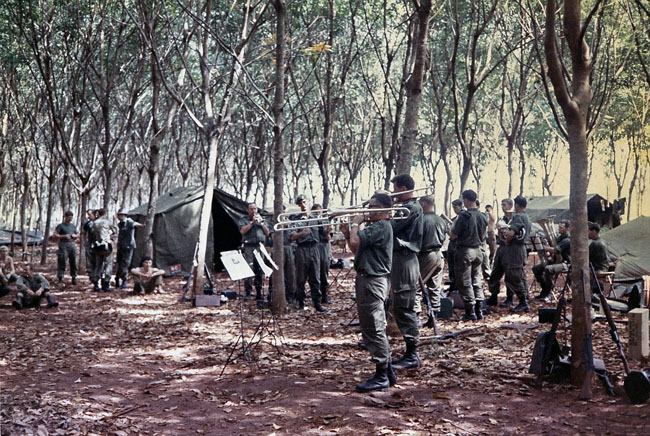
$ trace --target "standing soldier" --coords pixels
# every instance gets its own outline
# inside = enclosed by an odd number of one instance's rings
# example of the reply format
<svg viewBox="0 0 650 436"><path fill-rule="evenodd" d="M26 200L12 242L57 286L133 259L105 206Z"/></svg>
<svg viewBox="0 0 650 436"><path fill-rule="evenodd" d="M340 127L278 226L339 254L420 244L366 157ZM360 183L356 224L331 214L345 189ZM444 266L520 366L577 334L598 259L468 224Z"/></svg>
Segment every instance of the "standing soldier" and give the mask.
<svg viewBox="0 0 650 436"><path fill-rule="evenodd" d="M86 270L90 278L95 268L95 257L92 251L92 247L94 242L93 225L94 220L97 218L97 211L91 209L87 211L87 220L83 226L83 230L85 233L85 248Z"/></svg>
<svg viewBox="0 0 650 436"><path fill-rule="evenodd" d="M55 227L54 235L59 241L57 256L58 269L57 272L58 284L60 285L63 281L66 265L66 258L68 261L70 274L72 279L71 284L76 285L77 268L76 261L76 250L75 241L79 236L76 226L72 224L73 212L67 210L64 214L64 221Z"/></svg>
<svg viewBox="0 0 650 436"><path fill-rule="evenodd" d="M423 211L423 231L421 251L418 255L418 260L423 281L427 287L427 291L430 296L431 305L434 312L440 311L440 305L444 264L444 258L440 250L447 236L447 225L444 220L433 211L434 200L432 196L425 196L418 199ZM420 291L418 291L417 299L421 299Z"/></svg>
<svg viewBox="0 0 650 436"><path fill-rule="evenodd" d="M341 229L351 250L355 253L354 267L356 271L355 287L357 308L363 340L376 366L375 375L367 381L356 386L358 391L363 392L385 389L396 384L396 379L391 366L391 351L386 332L385 302L389 295L388 278L391 270L393 241L392 227L388 222L389 211L373 212L376 208L391 208L391 200L388 195L376 193L369 201L369 213L367 218L363 215L356 215L349 226L343 224Z"/></svg>
<svg viewBox="0 0 650 436"><path fill-rule="evenodd" d="M391 180L396 201L402 207L408 208L410 212L407 218L391 221L394 236L391 275L391 283L393 295L393 310L396 323L402 333L406 346L406 352L402 357L391 362L396 369L404 369L417 368L421 365L417 352L417 346L419 339L419 320L416 303L416 293L419 285L420 271L417 254L420 252L423 232L422 209L412 192L415 186L413 178L407 174L402 174L395 177Z"/></svg>
<svg viewBox="0 0 650 436"><path fill-rule="evenodd" d="M487 215L488 219L487 236L486 240L489 250L489 265L491 269L493 262L497 247L496 244L496 236L495 231L496 217L494 214L492 205L485 205L485 212Z"/></svg>
<svg viewBox="0 0 650 436"><path fill-rule="evenodd" d="M116 288L122 289L126 287L133 252L136 246L134 233L136 228L143 228L144 224L138 223L127 217L126 212L122 210L117 213L118 223L117 261L117 269L115 283ZM120 284L120 279L123 282Z"/></svg>
<svg viewBox="0 0 650 436"><path fill-rule="evenodd" d="M457 220L450 232L450 238L456 241L455 276L458 288L464 302L465 314L460 321L475 321L483 318L481 303L484 298L482 289L481 270L484 254L481 248L485 241L487 222L487 218L476 206L477 194L472 190L464 190L461 196L466 210L460 213Z"/></svg>
<svg viewBox="0 0 650 436"><path fill-rule="evenodd" d="M252 269L255 274L254 279L254 283L256 291L256 298L259 306L264 303L264 298L262 293L263 281L263 272L260 266L258 265L254 255L254 250L259 249L260 243L264 243L269 233L269 229L266 226L263 219L259 213L255 203L248 203L247 211L248 215L242 217L238 223L239 229L242 236L243 252L244 257ZM245 283L246 299L250 299L253 285L253 279L249 277L245 279Z"/></svg>
<svg viewBox="0 0 650 436"><path fill-rule="evenodd" d="M100 291L99 283L101 279L101 289L106 292L110 291L110 281L112 272L113 248L112 236L119 232L110 220L106 217L107 213L106 209L102 208L97 210L98 217L93 223L93 244L92 249L94 256L94 261L95 267L91 276L91 280L94 286L93 291Z"/></svg>
<svg viewBox="0 0 650 436"><path fill-rule="evenodd" d="M328 277L330 269L330 260L331 256L330 239L331 225L324 225L318 228L319 239L318 248L320 255L320 275L319 273L320 280L321 302L324 304L329 304L330 302L327 295L327 291L329 286ZM322 210L322 206L319 204L314 204L312 207L312 212L318 210ZM323 212L320 212L316 215L323 216ZM326 219L324 219L322 223L323 224L327 223Z"/></svg>
<svg viewBox="0 0 650 436"><path fill-rule="evenodd" d="M299 221L316 218L307 211L307 204L306 199L303 195L299 195L296 200L296 204L301 208L301 213L291 217L296 219L296 232L291 235L291 240L297 242L297 247L295 255L296 263L296 301L295 305L298 310L304 310L304 301L306 296L305 289L305 283L309 281L311 296L315 311L326 312L321 304L320 285L320 253L318 249L319 235L317 226L308 227L312 221L305 223Z"/></svg>
<svg viewBox="0 0 650 436"><path fill-rule="evenodd" d="M529 217L525 212L527 205L527 201L523 196L519 196L514 199L515 213L509 223L509 227L505 234L505 243L498 249L489 283L490 296L491 302L495 302L500 289L500 280L505 274L505 282L508 294L516 294L519 300L519 304L510 310L516 313L529 312L528 297L528 286L525 273L525 267L527 260L527 253L525 245L525 237L530 234L531 224ZM512 301L508 295L508 300Z"/></svg>
<svg viewBox="0 0 650 436"><path fill-rule="evenodd" d="M284 271L285 293L285 298L289 304L293 304L295 300L296 288L296 273L295 258L294 254L295 248L292 242L291 237L293 233L290 229L283 231L284 259ZM286 206L283 206L283 210L286 210Z"/></svg>
<svg viewBox="0 0 650 436"><path fill-rule="evenodd" d="M27 264L24 268L23 272L17 279L16 284L17 290L15 299L11 304L18 310L28 307L39 307L42 299L44 298L48 301L47 308L57 307L59 305L50 293L49 283L42 275L35 272L33 264Z"/></svg>
<svg viewBox="0 0 650 436"><path fill-rule="evenodd" d="M450 240L448 244L447 251L448 275L449 273L450 286L449 291L456 290L455 269L456 240ZM463 204L460 199L456 199L452 201L452 209L456 215L452 219L452 227L458 218L458 215L462 212L463 208Z"/></svg>

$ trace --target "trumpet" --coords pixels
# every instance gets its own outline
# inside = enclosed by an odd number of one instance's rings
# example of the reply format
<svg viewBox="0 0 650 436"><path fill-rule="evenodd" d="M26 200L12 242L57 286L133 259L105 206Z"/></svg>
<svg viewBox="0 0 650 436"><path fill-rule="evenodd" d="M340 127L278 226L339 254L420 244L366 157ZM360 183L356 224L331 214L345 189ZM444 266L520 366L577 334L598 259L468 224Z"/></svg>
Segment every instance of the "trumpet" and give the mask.
<svg viewBox="0 0 650 436"><path fill-rule="evenodd" d="M362 208L350 209L326 210L321 211L321 216L297 219L292 220L287 218L278 221L274 226L274 231L282 231L300 229L322 227L347 223L354 217L360 215L366 215L372 212L390 212L390 219L403 219L408 218L410 211L407 207L394 207L390 208Z"/></svg>

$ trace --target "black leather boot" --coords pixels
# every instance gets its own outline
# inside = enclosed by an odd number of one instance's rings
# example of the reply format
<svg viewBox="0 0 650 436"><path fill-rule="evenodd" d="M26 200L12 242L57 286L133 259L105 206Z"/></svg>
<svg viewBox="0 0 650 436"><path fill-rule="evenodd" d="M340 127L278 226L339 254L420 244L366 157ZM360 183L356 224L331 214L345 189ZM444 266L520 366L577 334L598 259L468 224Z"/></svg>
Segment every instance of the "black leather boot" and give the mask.
<svg viewBox="0 0 650 436"><path fill-rule="evenodd" d="M483 309L482 308L482 304L483 300L476 300L474 306L474 310L477 320L481 320L484 319Z"/></svg>
<svg viewBox="0 0 650 436"><path fill-rule="evenodd" d="M49 308L59 307L59 303L55 301L51 294L47 293L45 296L48 303L47 306Z"/></svg>
<svg viewBox="0 0 650 436"><path fill-rule="evenodd" d="M486 300L486 304L489 306L497 306L498 304L498 296L497 294L493 294Z"/></svg>
<svg viewBox="0 0 650 436"><path fill-rule="evenodd" d="M21 296L16 296L14 301L12 301L12 306L18 310L23 309L22 298Z"/></svg>
<svg viewBox="0 0 650 436"><path fill-rule="evenodd" d="M395 386L397 383L397 378L393 369L392 364L389 360L386 370L387 372L387 376L389 383L390 386Z"/></svg>
<svg viewBox="0 0 650 436"><path fill-rule="evenodd" d="M465 313L463 317L459 320L462 322L477 321L477 316L474 309L474 305L466 303L464 309L465 307Z"/></svg>
<svg viewBox="0 0 650 436"><path fill-rule="evenodd" d="M526 297L521 297L519 300L519 304L515 307L510 309L511 312L516 313L526 313L530 311L530 309Z"/></svg>
<svg viewBox="0 0 650 436"><path fill-rule="evenodd" d="M509 307L513 305L514 304L513 297L511 296L507 296L506 300L504 300L500 305L499 303L499 307Z"/></svg>
<svg viewBox="0 0 650 436"><path fill-rule="evenodd" d="M420 364L419 357L417 353L417 346L413 345L407 344L406 351L402 357L391 362L394 369L410 369L419 368Z"/></svg>
<svg viewBox="0 0 650 436"><path fill-rule="evenodd" d="M321 300L322 305L323 304L329 304L332 302L328 299L327 294L327 289L323 290L321 292L322 295Z"/></svg>
<svg viewBox="0 0 650 436"><path fill-rule="evenodd" d="M319 312L326 312L326 309L322 307L322 306L320 302L321 301L315 300L313 302L315 310Z"/></svg>
<svg viewBox="0 0 650 436"><path fill-rule="evenodd" d="M381 368L377 365L375 375L365 382L356 385L357 392L368 392L376 390L384 390L388 388L390 384L387 375L387 368Z"/></svg>

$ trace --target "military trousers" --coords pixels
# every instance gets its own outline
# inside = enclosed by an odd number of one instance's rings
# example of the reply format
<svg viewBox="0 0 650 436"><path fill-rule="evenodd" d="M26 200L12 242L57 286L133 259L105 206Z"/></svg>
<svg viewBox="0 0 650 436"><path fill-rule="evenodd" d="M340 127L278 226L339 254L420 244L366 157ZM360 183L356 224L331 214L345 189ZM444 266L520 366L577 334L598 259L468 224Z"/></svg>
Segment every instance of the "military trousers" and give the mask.
<svg viewBox="0 0 650 436"><path fill-rule="evenodd" d="M107 254L94 254L94 268L90 277L92 283L98 284L101 279L102 288L105 290L108 290L112 273L113 256L113 252L112 248Z"/></svg>
<svg viewBox="0 0 650 436"><path fill-rule="evenodd" d="M481 247L470 247L458 246L456 252L455 265L456 269L455 274L457 287L466 305L473 305L477 301L482 301L484 297L482 286L482 267L484 256Z"/></svg>
<svg viewBox="0 0 650 436"><path fill-rule="evenodd" d="M296 296L296 268L294 251L294 247L290 245L284 245L284 271L285 293L285 297L289 302L293 302Z"/></svg>
<svg viewBox="0 0 650 436"><path fill-rule="evenodd" d="M447 259L449 279L451 283L450 290L456 289L455 270L455 254L457 246L455 241L450 241L447 250Z"/></svg>
<svg viewBox="0 0 650 436"><path fill-rule="evenodd" d="M539 283L543 294L549 293L553 287L556 275L562 272L568 271L569 265L563 262L558 264L537 264L532 267L532 270L536 279Z"/></svg>
<svg viewBox="0 0 650 436"><path fill-rule="evenodd" d="M92 275L95 268L95 256L90 245L86 245L84 249L86 262L86 270L90 278Z"/></svg>
<svg viewBox="0 0 650 436"><path fill-rule="evenodd" d="M155 291L157 287L162 286L163 282L163 276L157 276L147 280L143 280L141 276L135 274L133 277L134 282L134 286L133 290L137 293L142 292L147 293L151 293Z"/></svg>
<svg viewBox="0 0 650 436"><path fill-rule="evenodd" d="M386 330L386 326L385 303L389 293L388 276L368 276L357 274L355 281L355 287L356 301L359 320L363 340L371 357L371 361L381 368L385 368L390 361L391 357L391 352Z"/></svg>
<svg viewBox="0 0 650 436"><path fill-rule="evenodd" d="M331 251L329 242L319 242L318 247L320 254L320 286L321 294L326 294L327 290L329 286L328 277L330 269L330 265Z"/></svg>
<svg viewBox="0 0 650 436"><path fill-rule="evenodd" d="M246 261L253 271L255 275L251 277L245 279L244 284L245 290L247 295L252 292L253 284L257 292L261 294L262 289L263 285L263 272L257 261L255 257L254 252L257 248L259 251L259 245L252 246L244 245L243 250L243 255Z"/></svg>
<svg viewBox="0 0 650 436"><path fill-rule="evenodd" d="M418 260L416 253L405 249L393 252L391 275L391 279L393 310L393 314L397 325L400 330L407 345L417 346L419 339L419 323L418 312L416 312L416 295L419 284L420 272Z"/></svg>
<svg viewBox="0 0 650 436"><path fill-rule="evenodd" d="M63 279L65 273L66 265L66 260L68 261L69 267L70 276L74 279L77 275L77 256L76 247L74 243L65 243L59 245L57 253L57 276L59 279Z"/></svg>
<svg viewBox="0 0 650 436"><path fill-rule="evenodd" d="M320 303L321 299L320 284L320 261L321 257L318 245L315 243L313 244L298 245L295 253L296 275L296 300L304 302L306 296L305 287L306 282L309 282L312 301Z"/></svg>
<svg viewBox="0 0 650 436"><path fill-rule="evenodd" d="M444 258L441 252L439 251L421 252L418 256L418 261L422 278L428 292L432 308L435 312L440 310L440 305L444 264ZM417 304L422 300L422 291L418 285L418 290L416 296ZM421 313L418 309L416 304L416 312Z"/></svg>
<svg viewBox="0 0 650 436"><path fill-rule="evenodd" d="M496 236L494 231L488 231L487 234L486 242L488 246L489 252L489 266L492 267L494 259L497 249Z"/></svg>
<svg viewBox="0 0 650 436"><path fill-rule="evenodd" d="M116 273L116 277L125 280L127 280L133 254L134 249L131 247L118 247L117 252L116 263L117 269Z"/></svg>
<svg viewBox="0 0 650 436"><path fill-rule="evenodd" d="M509 245L500 246L495 257L495 260L489 282L489 290L492 295L498 295L500 288L500 279L505 276L505 283L507 291L507 296L511 298L515 294L521 299L528 298L528 285L525 273L525 267L527 260L527 254L525 246L521 244L513 244Z"/></svg>

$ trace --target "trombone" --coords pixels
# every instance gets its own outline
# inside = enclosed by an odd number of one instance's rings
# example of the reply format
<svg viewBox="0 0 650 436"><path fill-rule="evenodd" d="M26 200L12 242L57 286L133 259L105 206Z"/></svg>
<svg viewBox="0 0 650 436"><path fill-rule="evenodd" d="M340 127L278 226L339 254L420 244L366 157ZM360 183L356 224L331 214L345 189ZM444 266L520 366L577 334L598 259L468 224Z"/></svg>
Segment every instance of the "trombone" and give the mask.
<svg viewBox="0 0 650 436"><path fill-rule="evenodd" d="M338 225L349 222L354 217L360 215L365 215L371 212L381 212L390 211L390 219L406 219L410 214L410 210L405 207L393 207L391 208L363 208L328 210L315 210L309 212L320 212L321 216L316 216L292 220L288 218L288 215L296 215L296 213L288 214L277 222L273 227L275 231L282 231L309 228L324 227L334 225Z"/></svg>

